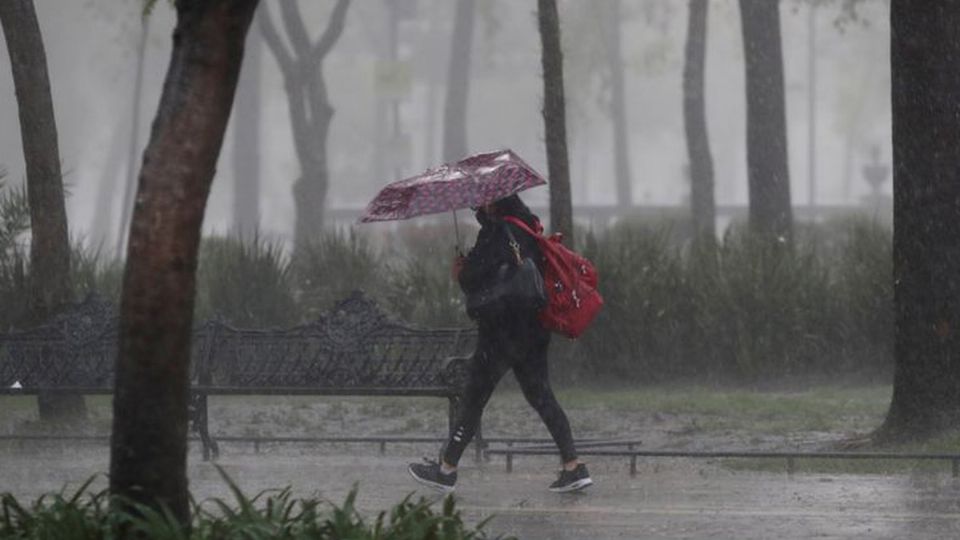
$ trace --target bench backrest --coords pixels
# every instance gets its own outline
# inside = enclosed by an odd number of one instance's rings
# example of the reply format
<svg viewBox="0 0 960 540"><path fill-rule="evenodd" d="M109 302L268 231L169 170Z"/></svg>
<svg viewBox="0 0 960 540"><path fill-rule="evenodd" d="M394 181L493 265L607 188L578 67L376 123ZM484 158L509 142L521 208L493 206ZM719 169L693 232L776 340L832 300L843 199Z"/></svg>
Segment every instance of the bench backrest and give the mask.
<svg viewBox="0 0 960 540"><path fill-rule="evenodd" d="M118 320L113 306L95 296L90 296L82 303L60 314L44 325L31 329L0 334L0 389L8 389L16 383L26 388L93 388L110 387L113 383L113 373L116 356Z"/></svg>
<svg viewBox="0 0 960 540"><path fill-rule="evenodd" d="M359 294L355 294L313 323L282 329L237 329L219 321L208 321L195 328L192 341L191 381L194 385L240 389L299 388L331 389L396 388L457 388L464 376L462 363L448 363L449 358L468 356L476 341L475 329L421 329L400 324L390 320L375 303ZM46 325L26 331L0 334L0 391L6 391L16 382L26 390L47 388L109 388L113 385L118 326L115 308L93 297Z"/></svg>
<svg viewBox="0 0 960 540"><path fill-rule="evenodd" d="M468 355L474 346L476 335L474 329L424 329L407 326L389 320L373 302L360 296L355 296L340 303L328 314L311 323L289 329L267 330L240 330L221 325L210 328L215 344L212 355L199 368L201 383L214 386L247 387L405 388L448 387L455 384L457 375L444 369L449 358Z"/></svg>

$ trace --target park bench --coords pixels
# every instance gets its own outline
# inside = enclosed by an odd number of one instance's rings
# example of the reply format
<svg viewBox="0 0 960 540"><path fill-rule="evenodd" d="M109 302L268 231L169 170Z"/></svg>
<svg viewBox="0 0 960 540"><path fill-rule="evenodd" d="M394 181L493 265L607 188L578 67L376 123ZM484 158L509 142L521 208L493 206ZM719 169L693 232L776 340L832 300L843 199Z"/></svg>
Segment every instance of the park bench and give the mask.
<svg viewBox="0 0 960 540"><path fill-rule="evenodd" d="M196 325L192 338L190 424L201 440L204 460L219 454L217 442L209 433L208 397L218 395L429 396L447 399L451 430L466 377L467 363L477 337L475 328L417 328L391 320L375 303L357 292L314 321L290 328L266 329L238 329L216 319ZM46 393L112 394L117 350L118 319L114 307L96 297L90 297L44 325L23 331L0 333L0 394L31 395Z"/></svg>

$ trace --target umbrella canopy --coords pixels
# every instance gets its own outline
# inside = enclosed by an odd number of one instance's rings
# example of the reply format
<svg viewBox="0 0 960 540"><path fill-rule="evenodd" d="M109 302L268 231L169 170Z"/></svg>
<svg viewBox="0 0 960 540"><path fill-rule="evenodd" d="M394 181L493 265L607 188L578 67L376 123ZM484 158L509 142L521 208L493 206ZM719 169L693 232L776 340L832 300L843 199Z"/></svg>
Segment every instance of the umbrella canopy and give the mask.
<svg viewBox="0 0 960 540"><path fill-rule="evenodd" d="M401 220L419 216L482 206L535 186L546 184L545 179L510 150L505 150L477 154L456 162L445 164L413 177L397 181L385 186L369 204L359 222L369 222Z"/></svg>

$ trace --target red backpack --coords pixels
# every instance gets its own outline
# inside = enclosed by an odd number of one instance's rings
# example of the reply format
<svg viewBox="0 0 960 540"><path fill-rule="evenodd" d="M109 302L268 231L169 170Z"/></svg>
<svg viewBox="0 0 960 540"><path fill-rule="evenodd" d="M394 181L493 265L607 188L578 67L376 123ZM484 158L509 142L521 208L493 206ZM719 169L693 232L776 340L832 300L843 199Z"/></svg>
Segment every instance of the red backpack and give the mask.
<svg viewBox="0 0 960 540"><path fill-rule="evenodd" d="M596 289L598 282L598 274L593 264L586 258L564 246L562 242L562 235L556 233L547 238L543 236L541 226L535 231L523 221L513 216L504 216L503 219L517 226L536 238L541 249L543 260L544 281L547 289L548 301L547 305L540 314L541 321L546 328L572 338L578 338L596 317L603 305L603 298Z"/></svg>

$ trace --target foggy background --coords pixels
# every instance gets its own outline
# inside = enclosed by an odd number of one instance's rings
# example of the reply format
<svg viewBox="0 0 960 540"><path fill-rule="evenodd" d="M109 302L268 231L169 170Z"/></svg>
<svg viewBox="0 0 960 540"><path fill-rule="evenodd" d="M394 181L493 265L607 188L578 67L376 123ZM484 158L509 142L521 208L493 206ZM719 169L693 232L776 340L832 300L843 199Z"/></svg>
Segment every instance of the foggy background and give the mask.
<svg viewBox="0 0 960 540"><path fill-rule="evenodd" d="M334 114L328 143L330 174L328 208L363 207L384 184L441 162L443 107L454 1L417 0L412 18L400 20L395 51L389 39L389 11L382 0L358 0L351 5L344 34L323 64ZM71 237L112 250L119 225L129 152L137 49L141 26L142 1L88 0L72 2L40 0L35 4L45 44L68 195L67 206ZM889 27L884 3L878 0L859 5L859 21L841 20L841 9L827 4L816 9L816 204L859 206L870 189L861 172L876 145L882 163L890 162ZM681 78L687 19L686 3L673 0L623 0L621 17L633 200L636 205L686 205L689 189L684 170L687 157L683 133ZM545 175L540 47L533 1L478 0L467 128L470 151L510 147ZM607 77L601 67L600 21L590 1L560 1L565 70L573 206L615 203L615 179ZM713 0L709 8L706 91L708 125L716 174L717 205L747 204L744 69L737 0ZM268 238L287 240L292 236L294 211L291 187L299 175L282 78L272 55L261 40L259 53L261 102L260 228ZM792 204L808 205L809 4L787 0L781 6ZM166 2L158 2L150 16L136 166L138 172L169 60L174 11ZM24 166L8 53L0 54L0 161L10 184L23 182ZM233 126L226 135L204 225L205 233L228 233L232 228ZM333 1L304 3L302 13L314 40L325 27ZM378 133L395 130L391 118L396 106L402 143L395 151L376 151ZM546 188L523 194L529 204L546 204ZM398 66L399 77L386 82L383 66ZM96 220L109 232L105 239L93 234ZM259 29L255 23L250 34L259 39Z"/></svg>

